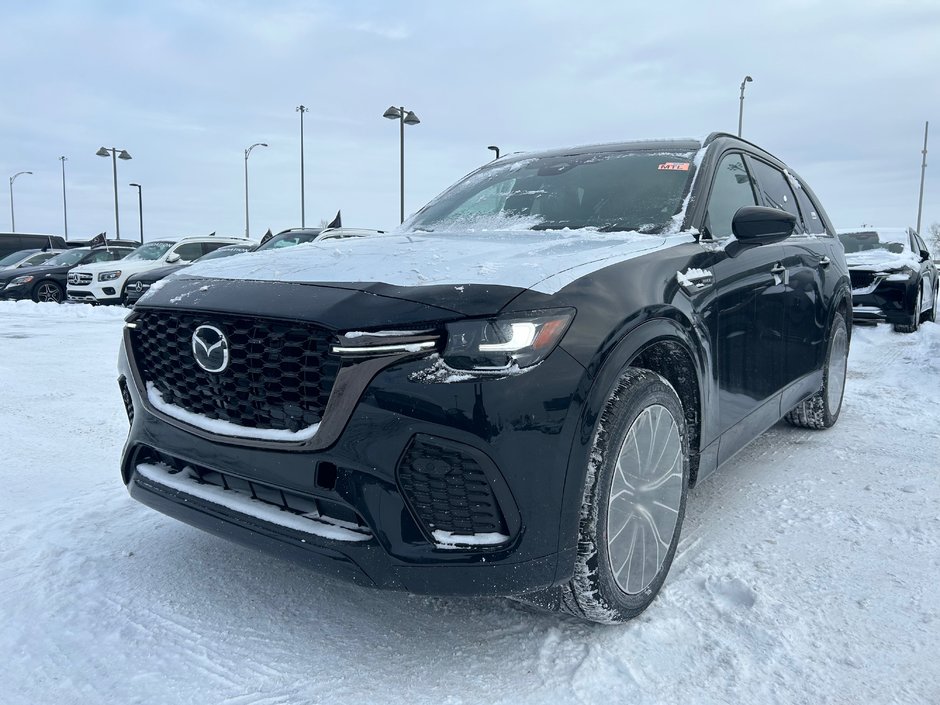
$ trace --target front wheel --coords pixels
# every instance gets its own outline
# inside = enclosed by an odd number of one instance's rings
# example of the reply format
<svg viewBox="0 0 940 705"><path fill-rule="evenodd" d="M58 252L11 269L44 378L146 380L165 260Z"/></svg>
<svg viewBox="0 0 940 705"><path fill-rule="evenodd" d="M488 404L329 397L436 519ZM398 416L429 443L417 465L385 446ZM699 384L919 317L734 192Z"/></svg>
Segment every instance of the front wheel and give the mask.
<svg viewBox="0 0 940 705"><path fill-rule="evenodd" d="M637 616L654 600L666 577L675 554L685 510L689 478L688 438L682 404L672 386L663 377L649 370L629 369L620 379L608 401L596 427L582 501L578 548L574 576L563 589L561 608L576 616L600 623L619 623Z"/></svg>
<svg viewBox="0 0 940 705"><path fill-rule="evenodd" d="M61 303L64 298L64 292L61 286L55 282L51 281L46 281L40 283L34 290L32 297L34 301L39 302Z"/></svg>
<svg viewBox="0 0 940 705"><path fill-rule="evenodd" d="M821 390L802 402L785 415L785 419L792 425L805 428L818 429L829 428L835 424L841 411L847 367L847 360L849 347L847 329L842 313L836 313L829 334L829 339L823 375L823 384Z"/></svg>

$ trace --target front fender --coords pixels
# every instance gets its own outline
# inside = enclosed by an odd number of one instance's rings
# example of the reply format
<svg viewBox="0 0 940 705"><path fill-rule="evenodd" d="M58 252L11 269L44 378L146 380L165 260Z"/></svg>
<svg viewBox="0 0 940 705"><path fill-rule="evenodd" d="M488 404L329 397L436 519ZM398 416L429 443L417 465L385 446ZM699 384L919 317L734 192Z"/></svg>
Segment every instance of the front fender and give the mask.
<svg viewBox="0 0 940 705"><path fill-rule="evenodd" d="M710 403L711 391L707 386L708 352L707 339L703 340L690 321L678 310L673 309L661 312L669 315L648 319L631 329L616 342L603 357L588 367L584 386L586 393L570 449L559 526L559 581L571 576L574 563L574 546L576 548L586 472L590 458L595 427L602 411L623 371L652 346L660 342L669 341L679 344L693 361L699 398L703 410ZM693 455L700 449L694 448Z"/></svg>

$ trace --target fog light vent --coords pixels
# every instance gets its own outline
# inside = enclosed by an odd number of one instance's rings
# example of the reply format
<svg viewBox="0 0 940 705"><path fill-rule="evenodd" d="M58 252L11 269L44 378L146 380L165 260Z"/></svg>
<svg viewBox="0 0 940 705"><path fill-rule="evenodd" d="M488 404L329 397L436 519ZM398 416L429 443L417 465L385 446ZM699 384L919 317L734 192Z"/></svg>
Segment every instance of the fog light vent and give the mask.
<svg viewBox="0 0 940 705"><path fill-rule="evenodd" d="M506 520L483 466L486 457L461 444L418 436L410 445L398 465L398 479L402 493L429 536L438 543L461 544L459 536L466 536L468 545L502 543L509 538ZM474 541L473 537L490 537L487 541ZM442 541L438 538L445 535L448 540Z"/></svg>

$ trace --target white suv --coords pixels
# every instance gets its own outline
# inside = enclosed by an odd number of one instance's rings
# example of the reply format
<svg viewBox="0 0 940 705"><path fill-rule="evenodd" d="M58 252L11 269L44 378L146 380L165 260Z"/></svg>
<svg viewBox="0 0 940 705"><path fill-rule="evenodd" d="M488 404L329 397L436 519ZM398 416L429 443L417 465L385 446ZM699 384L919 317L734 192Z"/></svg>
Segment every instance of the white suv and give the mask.
<svg viewBox="0 0 940 705"><path fill-rule="evenodd" d="M158 240L145 243L119 261L96 263L74 268L69 272L67 292L69 300L93 303L123 303L125 296L124 287L128 277L154 268L176 263L186 264L225 245L245 243L244 238L208 237L189 237L178 240Z"/></svg>

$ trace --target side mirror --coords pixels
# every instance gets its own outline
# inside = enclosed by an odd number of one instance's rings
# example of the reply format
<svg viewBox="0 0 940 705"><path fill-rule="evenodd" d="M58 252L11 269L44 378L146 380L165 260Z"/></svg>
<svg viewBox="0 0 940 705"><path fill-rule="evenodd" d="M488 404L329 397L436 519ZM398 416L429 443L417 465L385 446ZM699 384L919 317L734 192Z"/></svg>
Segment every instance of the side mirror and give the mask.
<svg viewBox="0 0 940 705"><path fill-rule="evenodd" d="M930 255L928 251L926 250L920 250L920 254L921 262L925 262L929 260L930 259Z"/></svg>
<svg viewBox="0 0 940 705"><path fill-rule="evenodd" d="M762 245L782 241L791 235L795 227L796 217L792 214L778 209L758 206L745 206L737 210L733 217L732 224L732 231L736 238L744 244Z"/></svg>
<svg viewBox="0 0 940 705"><path fill-rule="evenodd" d="M169 265L180 261L182 257L177 253L172 253L167 257L166 261Z"/></svg>

